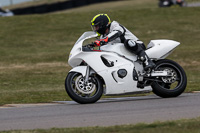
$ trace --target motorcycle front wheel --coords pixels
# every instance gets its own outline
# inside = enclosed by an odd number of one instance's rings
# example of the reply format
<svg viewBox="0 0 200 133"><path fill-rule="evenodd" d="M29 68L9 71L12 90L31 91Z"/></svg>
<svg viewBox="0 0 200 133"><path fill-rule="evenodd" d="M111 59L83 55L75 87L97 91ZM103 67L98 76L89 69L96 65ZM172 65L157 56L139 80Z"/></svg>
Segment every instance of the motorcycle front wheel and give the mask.
<svg viewBox="0 0 200 133"><path fill-rule="evenodd" d="M176 97L183 93L186 88L187 84L187 78L185 73L183 69L180 65L175 62L171 60L165 59L164 59L156 62L156 66L155 70L162 71L167 71L167 73L171 76L165 77L157 77L159 78L155 81L154 81L152 85L151 84L154 93L159 96L164 98L175 97Z"/></svg>
<svg viewBox="0 0 200 133"><path fill-rule="evenodd" d="M102 82L99 77L95 76L89 76L88 82L85 82L85 80L83 76L79 73L75 72L69 72L67 76L65 82L65 88L67 93L70 97L70 98L78 103L83 104L94 103L100 99L103 93L103 86Z"/></svg>

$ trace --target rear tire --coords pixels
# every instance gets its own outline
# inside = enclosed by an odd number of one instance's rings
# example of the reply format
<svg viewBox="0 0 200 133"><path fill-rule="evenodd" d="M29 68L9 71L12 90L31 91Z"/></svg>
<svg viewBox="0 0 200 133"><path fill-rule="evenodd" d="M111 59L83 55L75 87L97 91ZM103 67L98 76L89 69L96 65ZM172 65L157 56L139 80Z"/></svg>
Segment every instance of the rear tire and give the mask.
<svg viewBox="0 0 200 133"><path fill-rule="evenodd" d="M65 88L67 93L70 97L73 100L81 104L83 104L94 103L100 99L103 93L103 86L102 82L99 77L94 76L90 76L89 78L89 82L86 84L85 84L83 76L79 73L75 72L70 72L67 76L65 82Z"/></svg>
<svg viewBox="0 0 200 133"><path fill-rule="evenodd" d="M187 78L185 73L183 69L180 65L175 62L171 60L164 59L162 60L158 60L160 61L156 62L156 66L155 70L165 70L169 72L173 76L167 77L163 77L159 79L162 82L155 81L153 82L152 87L154 93L159 96L164 98L175 97L176 97L183 93L186 88L187 84Z"/></svg>

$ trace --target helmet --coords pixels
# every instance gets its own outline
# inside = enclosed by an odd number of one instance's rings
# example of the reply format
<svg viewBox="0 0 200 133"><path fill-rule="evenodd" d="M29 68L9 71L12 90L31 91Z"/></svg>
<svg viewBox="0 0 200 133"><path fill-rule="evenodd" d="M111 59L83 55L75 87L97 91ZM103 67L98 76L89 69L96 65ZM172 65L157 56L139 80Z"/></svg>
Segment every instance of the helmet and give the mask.
<svg viewBox="0 0 200 133"><path fill-rule="evenodd" d="M111 21L107 14L100 14L96 15L91 21L91 25L93 30L94 31L100 34L105 34L106 29L108 28L111 22Z"/></svg>

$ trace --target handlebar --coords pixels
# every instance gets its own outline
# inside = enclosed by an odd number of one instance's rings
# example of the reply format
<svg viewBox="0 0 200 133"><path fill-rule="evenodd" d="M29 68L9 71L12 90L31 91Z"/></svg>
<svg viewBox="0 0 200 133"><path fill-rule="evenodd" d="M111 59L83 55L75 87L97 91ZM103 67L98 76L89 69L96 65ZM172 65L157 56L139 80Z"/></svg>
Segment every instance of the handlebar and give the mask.
<svg viewBox="0 0 200 133"><path fill-rule="evenodd" d="M92 48L96 46L97 45L93 42L90 44L85 45L90 48Z"/></svg>
<svg viewBox="0 0 200 133"><path fill-rule="evenodd" d="M95 48L95 43L92 42L91 44L88 44L84 46L82 46L82 50L85 51L93 51L94 46Z"/></svg>

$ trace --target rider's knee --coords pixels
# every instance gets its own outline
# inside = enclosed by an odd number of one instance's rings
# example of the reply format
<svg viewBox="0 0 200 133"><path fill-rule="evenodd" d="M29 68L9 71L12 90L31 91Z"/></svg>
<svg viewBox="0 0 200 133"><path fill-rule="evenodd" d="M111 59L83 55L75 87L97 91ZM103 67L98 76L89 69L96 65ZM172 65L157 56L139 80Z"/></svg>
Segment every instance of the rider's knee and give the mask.
<svg viewBox="0 0 200 133"><path fill-rule="evenodd" d="M127 40L126 40L124 44L127 49L132 52L136 51L138 47L136 43L135 42L135 41L129 39Z"/></svg>
<svg viewBox="0 0 200 133"><path fill-rule="evenodd" d="M137 54L142 51L146 49L146 48L143 42L138 40L136 41L129 39L127 40L126 40L124 44L127 49L131 52L135 54Z"/></svg>

